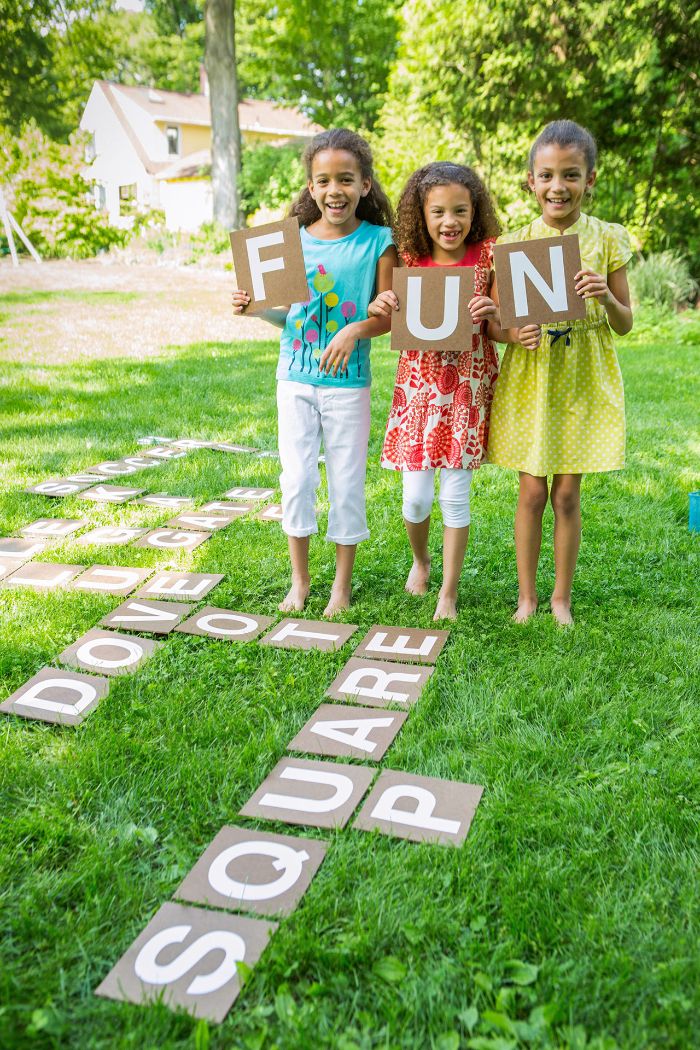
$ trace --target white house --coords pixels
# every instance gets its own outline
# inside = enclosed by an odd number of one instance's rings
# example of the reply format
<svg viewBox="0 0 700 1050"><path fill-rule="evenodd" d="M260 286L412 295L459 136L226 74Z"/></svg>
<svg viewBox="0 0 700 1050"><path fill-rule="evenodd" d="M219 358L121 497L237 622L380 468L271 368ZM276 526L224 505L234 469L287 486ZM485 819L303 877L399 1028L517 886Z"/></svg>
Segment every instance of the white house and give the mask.
<svg viewBox="0 0 700 1050"><path fill-rule="evenodd" d="M138 86L128 86L101 80L94 84L80 122L80 128L90 133L87 177L94 182L96 207L107 210L111 224L127 225L134 211L157 207L165 211L167 228L174 230L191 230L212 219L212 199L209 175L211 135L211 121L208 93L188 94ZM262 100L244 100L239 106L239 119L243 143L265 142L279 144L293 140L307 140L320 130L297 110Z"/></svg>

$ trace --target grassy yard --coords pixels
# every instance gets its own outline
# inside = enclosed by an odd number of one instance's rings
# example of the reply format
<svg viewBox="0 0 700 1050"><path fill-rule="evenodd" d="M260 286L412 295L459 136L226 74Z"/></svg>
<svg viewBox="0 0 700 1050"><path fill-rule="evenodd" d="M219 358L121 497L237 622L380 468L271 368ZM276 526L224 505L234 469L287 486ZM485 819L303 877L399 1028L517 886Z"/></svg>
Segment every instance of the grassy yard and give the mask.
<svg viewBox="0 0 700 1050"><path fill-rule="evenodd" d="M429 686L381 766L485 785L471 832L461 850L416 845L354 831L308 833L330 841L328 856L297 911L282 924L226 1021L218 1029L158 1006L144 1008L97 999L91 992L175 888L221 826L230 823L318 704L356 642L335 654L292 652L177 635L138 673L114 681L108 697L77 731L2 716L0 770L0 1047L154 1048L413 1048L497 1050L528 1048L686 1050L700 1042L698 687L698 536L687 533L688 491L700 487L697 366L699 314L644 322L620 347L628 401L628 468L584 481L584 539L576 586L574 631L557 630L545 609L522 628L509 622L517 591L512 530L517 478L487 467L475 478L471 543L460 593L461 613ZM172 515L136 506L110 507L24 494L25 485L134 452L139 434L217 438L275 448L274 342L195 344L143 358L3 360L0 347L2 472L0 534L8 535L40 516L88 517L94 524L156 524ZM352 623L429 626L440 577L439 558L427 600L402 592L410 558L400 518L400 477L377 466L395 363L385 344L374 351L373 425L368 489L371 536L358 555ZM287 584L286 542L278 525L243 518L190 554L172 556L134 547L93 548L88 562L177 567L226 573L209 603L273 615ZM46 595L0 590L0 701L116 606L118 599L69 591ZM135 478L149 489L213 500L234 484L277 486L278 462L203 450ZM333 578L332 549L319 538L312 547L313 591L307 615L319 619ZM0 309L30 334L36 296L0 295ZM41 558L85 565L86 549L68 541ZM553 582L550 514L539 588L546 598ZM92 292L93 315L116 307ZM118 305L127 321L134 302L122 295Z"/></svg>

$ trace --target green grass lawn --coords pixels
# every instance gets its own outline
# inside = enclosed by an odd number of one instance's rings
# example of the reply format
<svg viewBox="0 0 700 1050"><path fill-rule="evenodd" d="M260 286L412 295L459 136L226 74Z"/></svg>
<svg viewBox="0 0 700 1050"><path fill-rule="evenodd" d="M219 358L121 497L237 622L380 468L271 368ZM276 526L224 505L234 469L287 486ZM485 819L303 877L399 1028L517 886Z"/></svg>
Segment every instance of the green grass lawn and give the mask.
<svg viewBox="0 0 700 1050"><path fill-rule="evenodd" d="M563 633L544 610L524 627L509 622L517 594L512 529L517 480L512 472L487 467L474 479L472 533L460 594L461 613L428 688L380 766L485 785L485 792L465 844L458 850L412 844L356 831L308 832L330 841L328 856L297 911L281 925L225 1023L211 1028L159 1006L140 1007L96 999L93 990L174 889L223 824L230 823L309 717L362 634L335 654L292 652L177 635L138 673L113 682L109 696L78 730L2 717L0 771L0 1043L1 1047L155 1048L436 1048L686 1049L700 1044L698 688L698 536L687 533L688 491L700 487L697 364L699 316L643 322L620 349L628 402L628 468L584 481L584 538L575 590L576 628ZM161 524L172 514L135 506L110 507L25 494L25 485L133 452L142 433L218 438L274 448L274 347L272 343L197 345L145 361L78 361L69 365L0 363L2 482L0 534L7 535L40 516L86 516L95 524ZM375 375L368 499L372 539L359 550L350 623L429 626L440 578L439 557L427 600L402 592L410 560L400 516L400 477L377 466L395 361L381 342L373 353ZM273 615L287 584L286 545L279 525L242 519L190 554L165 554L134 547L91 548L87 562L184 567L227 574L207 603ZM122 600L70 591L44 595L0 590L0 701L30 677ZM149 489L213 499L235 484L277 486L278 462L204 451L133 478ZM313 592L306 616L320 618L333 575L333 549L320 538L312 546ZM548 513L539 587L544 599L552 589L551 518ZM67 541L42 559L86 564L86 549ZM439 513L432 526L435 552L440 540Z"/></svg>

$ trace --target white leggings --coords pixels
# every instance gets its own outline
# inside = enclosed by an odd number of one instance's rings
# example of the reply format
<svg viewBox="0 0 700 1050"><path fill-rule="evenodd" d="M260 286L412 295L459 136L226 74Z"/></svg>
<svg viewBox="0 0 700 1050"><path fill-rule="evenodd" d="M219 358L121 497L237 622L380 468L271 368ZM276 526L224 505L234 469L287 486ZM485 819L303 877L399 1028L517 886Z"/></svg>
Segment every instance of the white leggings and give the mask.
<svg viewBox="0 0 700 1050"><path fill-rule="evenodd" d="M459 528L468 526L470 522L470 491L472 476L472 470L442 467L440 471L440 482L439 499L444 525L448 527ZM411 523L421 523L430 515L434 499L434 482L435 468L416 471L403 470L403 517Z"/></svg>

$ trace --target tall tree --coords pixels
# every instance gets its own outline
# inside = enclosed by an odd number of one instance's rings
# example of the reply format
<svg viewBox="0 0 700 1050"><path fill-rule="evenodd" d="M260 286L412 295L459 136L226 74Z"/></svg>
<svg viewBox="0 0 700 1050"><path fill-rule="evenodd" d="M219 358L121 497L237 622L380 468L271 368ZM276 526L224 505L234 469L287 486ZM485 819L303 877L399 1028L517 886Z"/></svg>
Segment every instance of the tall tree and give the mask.
<svg viewBox="0 0 700 1050"><path fill-rule="evenodd" d="M238 177L241 165L241 144L238 114L238 93L235 42L235 0L207 0L205 10L205 63L209 85L212 134L212 180L214 219L229 229L242 226L238 186Z"/></svg>

